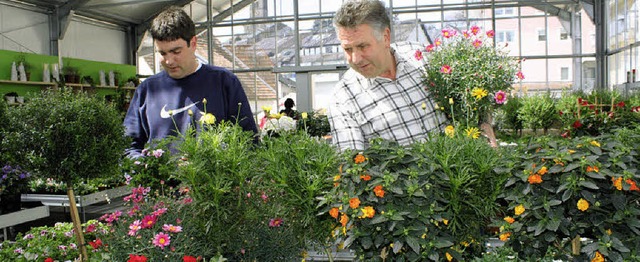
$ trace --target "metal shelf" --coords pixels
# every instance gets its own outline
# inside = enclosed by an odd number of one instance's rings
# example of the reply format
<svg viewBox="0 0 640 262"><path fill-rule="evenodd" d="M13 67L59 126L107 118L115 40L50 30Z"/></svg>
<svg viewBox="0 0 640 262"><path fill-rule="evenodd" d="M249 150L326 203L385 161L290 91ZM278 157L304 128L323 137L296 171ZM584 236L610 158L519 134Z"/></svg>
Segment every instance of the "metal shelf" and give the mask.
<svg viewBox="0 0 640 262"><path fill-rule="evenodd" d="M76 196L76 206L81 208L103 202L105 202L110 199L123 196L130 193L130 189L126 186L118 187L94 193L87 195L80 196ZM21 202L40 202L44 205L49 206L69 206L69 199L67 195L41 194L21 194Z"/></svg>

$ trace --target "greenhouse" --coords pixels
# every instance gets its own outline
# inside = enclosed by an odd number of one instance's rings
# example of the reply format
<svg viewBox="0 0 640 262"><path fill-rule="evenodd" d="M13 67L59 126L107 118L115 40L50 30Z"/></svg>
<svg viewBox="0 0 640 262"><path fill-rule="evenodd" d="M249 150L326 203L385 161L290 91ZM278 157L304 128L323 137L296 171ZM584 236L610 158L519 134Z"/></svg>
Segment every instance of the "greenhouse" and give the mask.
<svg viewBox="0 0 640 262"><path fill-rule="evenodd" d="M640 261L640 117L640 13L640 2L633 0L304 0L0 0L0 141L0 261L542 261Z"/></svg>

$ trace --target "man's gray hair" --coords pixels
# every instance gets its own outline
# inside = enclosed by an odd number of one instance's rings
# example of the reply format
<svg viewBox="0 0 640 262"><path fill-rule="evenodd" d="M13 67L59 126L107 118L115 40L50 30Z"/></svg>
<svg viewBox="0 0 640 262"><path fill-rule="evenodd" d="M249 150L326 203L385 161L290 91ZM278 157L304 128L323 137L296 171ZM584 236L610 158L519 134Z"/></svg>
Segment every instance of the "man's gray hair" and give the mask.
<svg viewBox="0 0 640 262"><path fill-rule="evenodd" d="M390 19L387 13L384 2L376 0L349 0L342 5L336 13L334 19L334 25L337 31L340 28L345 28L352 29L360 25L366 24L372 27L377 38L380 40L385 29L390 28Z"/></svg>

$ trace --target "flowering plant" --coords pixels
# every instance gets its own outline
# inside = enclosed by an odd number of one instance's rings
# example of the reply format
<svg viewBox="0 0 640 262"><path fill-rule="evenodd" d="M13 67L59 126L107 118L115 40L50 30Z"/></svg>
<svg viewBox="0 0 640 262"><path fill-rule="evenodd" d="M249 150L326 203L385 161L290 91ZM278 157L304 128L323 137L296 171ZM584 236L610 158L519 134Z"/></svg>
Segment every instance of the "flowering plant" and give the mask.
<svg viewBox="0 0 640 262"><path fill-rule="evenodd" d="M498 207L495 201L502 188L506 174L494 172L500 158L499 153L482 140L470 138L454 129L449 129L448 135L433 136L425 142L413 144L410 148L401 147L397 143L384 140L374 140L369 148L344 160L337 173L330 181L334 187L323 196L321 212L336 221L332 232L336 242L354 250L362 261L450 261L454 259L461 262L482 254L485 235L481 234Z"/></svg>
<svg viewBox="0 0 640 262"><path fill-rule="evenodd" d="M134 159L130 158L125 158L123 161L122 167L125 174L124 177L127 184L134 186L149 186L156 190L166 182L174 180L174 176L177 169L176 159L172 158L166 143L171 139L167 139L146 148L142 150L141 155L143 156ZM173 187L173 182L171 182Z"/></svg>
<svg viewBox="0 0 640 262"><path fill-rule="evenodd" d="M15 242L11 242L7 241L0 243L0 261L72 261L78 259L80 255L79 246L74 235L73 225L70 223L62 223L58 222L52 227L47 226L35 227L24 233L19 233ZM107 231L107 227L103 224L95 220L91 220L83 224L85 238L92 251L88 261L108 261L109 257L107 253L103 252L103 245L101 239Z"/></svg>
<svg viewBox="0 0 640 262"><path fill-rule="evenodd" d="M111 227L109 235L104 237L102 241L107 247L113 261L158 261L162 260L177 261L187 261L195 258L202 253L206 244L196 240L197 231L190 224L193 211L191 204L192 200L188 194L188 188L181 188L177 191L172 188L167 189L170 193L165 195L163 191L151 193L151 188L139 187L132 188L132 194L123 198L128 208L125 212L119 211L103 216L99 219Z"/></svg>
<svg viewBox="0 0 640 262"><path fill-rule="evenodd" d="M267 119L265 124L262 130L264 135L278 134L278 133L295 130L297 121L292 118L288 116L278 114Z"/></svg>
<svg viewBox="0 0 640 262"><path fill-rule="evenodd" d="M0 197L3 195L7 195L24 192L31 177L31 174L22 169L20 166L2 165L2 169L0 171Z"/></svg>
<svg viewBox="0 0 640 262"><path fill-rule="evenodd" d="M493 107L506 103L507 96L516 77L520 79L524 78L522 72L518 71L518 60L508 56L508 50L494 46L493 41L494 32L492 29L483 34L478 26L473 26L469 29L459 33L453 29L442 29L442 36L426 47L426 55L425 76L424 80L426 88L430 91L438 105L452 122L461 124L465 126L476 126L483 122L488 122ZM416 57L420 59L423 55L421 51L416 51Z"/></svg>
<svg viewBox="0 0 640 262"><path fill-rule="evenodd" d="M513 152L512 164L505 166L512 175L506 182L503 198L508 205L508 210L500 222L500 238L523 258L543 257L550 250L563 260L598 261L637 261L640 257L640 241L637 236L640 232L639 209L636 205L640 199L640 189L637 185L640 181L638 156L640 137L640 128L633 130L624 129L598 137L582 137L570 139L561 139L550 137L540 137L521 152ZM589 239L586 245L581 248L576 244L581 237Z"/></svg>

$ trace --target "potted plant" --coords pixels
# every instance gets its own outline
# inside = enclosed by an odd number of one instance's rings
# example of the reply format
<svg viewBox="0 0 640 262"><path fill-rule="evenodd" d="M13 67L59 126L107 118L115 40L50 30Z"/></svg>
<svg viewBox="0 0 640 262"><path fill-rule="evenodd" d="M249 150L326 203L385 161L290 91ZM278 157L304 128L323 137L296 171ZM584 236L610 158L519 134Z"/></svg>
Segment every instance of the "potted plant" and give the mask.
<svg viewBox="0 0 640 262"><path fill-rule="evenodd" d="M25 77L26 81L30 81L31 71L32 66L31 65L26 59L26 54L24 53L20 53L16 58L16 66L18 66L22 65L24 69Z"/></svg>
<svg viewBox="0 0 640 262"><path fill-rule="evenodd" d="M0 214L4 214L20 210L21 206L21 202L20 197L21 193L26 191L28 183L31 177L30 173L24 170L19 166L13 166L0 162Z"/></svg>
<svg viewBox="0 0 640 262"><path fill-rule="evenodd" d="M118 166L119 160L127 144L120 116L116 110L101 99L84 93L74 93L69 89L63 88L58 91L49 90L42 92L40 96L35 97L22 107L10 111L8 117L13 124L8 128L3 143L17 162L35 172L41 177L49 177L59 181L64 181L67 186L67 193L70 203L71 218L76 226L75 231L79 243L84 243L75 201L75 194L72 187L77 183L95 177L118 176L119 172ZM84 244L81 247L83 259L87 258Z"/></svg>

